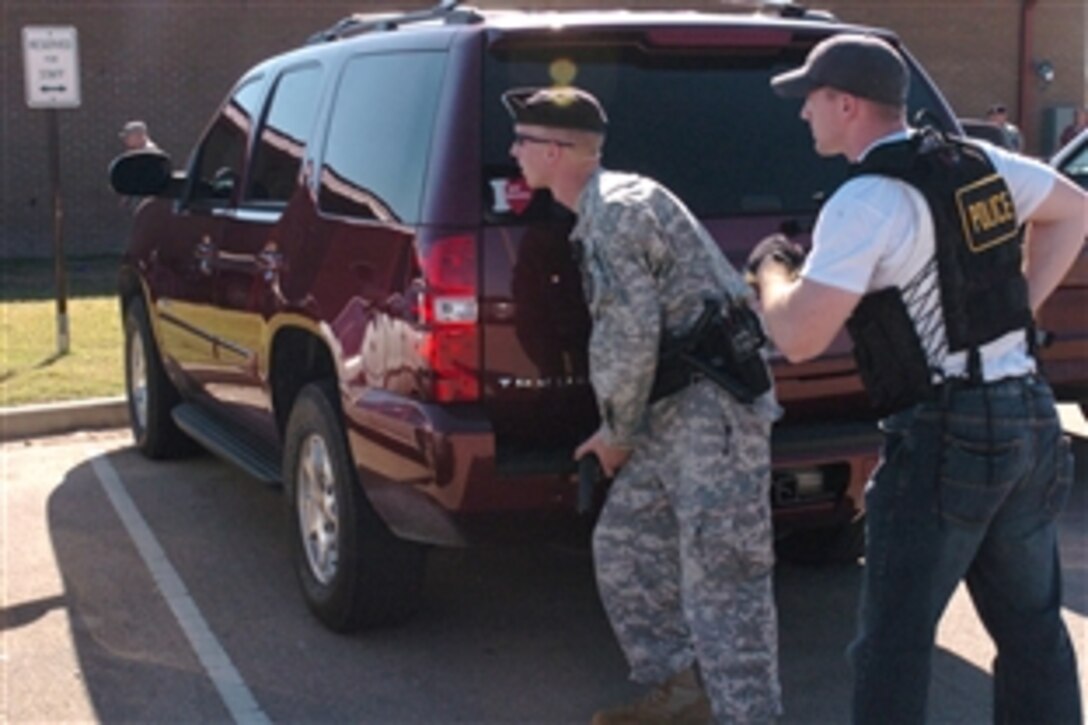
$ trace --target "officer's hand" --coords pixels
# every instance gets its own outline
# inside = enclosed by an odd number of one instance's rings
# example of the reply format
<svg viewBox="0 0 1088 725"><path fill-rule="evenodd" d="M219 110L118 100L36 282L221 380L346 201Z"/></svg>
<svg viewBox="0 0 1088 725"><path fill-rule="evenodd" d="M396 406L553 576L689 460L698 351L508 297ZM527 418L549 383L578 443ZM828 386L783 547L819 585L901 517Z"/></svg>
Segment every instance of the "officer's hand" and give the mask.
<svg viewBox="0 0 1088 725"><path fill-rule="evenodd" d="M758 270L766 258L770 257L784 266L792 273L801 268L805 258L805 252L800 246L781 233L776 233L763 238L755 247L749 255L745 268L750 278L758 278Z"/></svg>

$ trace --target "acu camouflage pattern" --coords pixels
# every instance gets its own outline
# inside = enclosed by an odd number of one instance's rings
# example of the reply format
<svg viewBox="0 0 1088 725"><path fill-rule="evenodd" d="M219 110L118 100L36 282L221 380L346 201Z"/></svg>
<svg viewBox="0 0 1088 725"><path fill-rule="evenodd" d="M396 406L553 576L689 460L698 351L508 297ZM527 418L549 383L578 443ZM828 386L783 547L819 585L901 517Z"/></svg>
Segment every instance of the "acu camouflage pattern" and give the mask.
<svg viewBox="0 0 1088 725"><path fill-rule="evenodd" d="M651 180L632 175L598 172L581 195L573 238L582 245L582 272L593 325L590 343L590 375L609 442L632 448L634 452L613 483L593 536L595 566L601 599L636 682L655 684L696 663L718 722L769 723L781 712L777 657L777 626L772 584L773 558L770 503L770 426L779 412L771 391L750 407L741 405L710 381L701 381L648 407L661 330L682 334L702 313L704 297L746 297L749 289L693 215L672 194Z"/></svg>
<svg viewBox="0 0 1088 725"><path fill-rule="evenodd" d="M662 330L676 335L689 330L702 312L704 298L745 299L752 293L740 274L729 264L711 236L679 200L658 183L637 175L598 171L589 181L578 202L578 221L570 237L581 244L583 281L593 326L589 347L591 379L610 444L629 447L644 421ZM768 410L774 406L770 398L760 406Z"/></svg>

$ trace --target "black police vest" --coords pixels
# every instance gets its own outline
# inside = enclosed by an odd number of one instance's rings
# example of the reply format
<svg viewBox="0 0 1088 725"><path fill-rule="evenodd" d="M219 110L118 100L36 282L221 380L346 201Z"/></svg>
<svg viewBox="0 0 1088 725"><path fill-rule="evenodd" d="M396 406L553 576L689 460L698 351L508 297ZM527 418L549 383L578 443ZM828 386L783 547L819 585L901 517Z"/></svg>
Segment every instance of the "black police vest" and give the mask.
<svg viewBox="0 0 1088 725"><path fill-rule="evenodd" d="M940 303L949 352L967 351L969 380L976 384L982 381L979 347L1017 329L1031 329L1032 321L1026 280L1022 272L1022 232L1008 187L980 147L960 139L943 137L933 132L922 132L905 141L880 145L855 168L854 175L877 174L899 179L913 185L925 198L933 219ZM892 288L865 295L846 324L854 343L859 372L877 409L886 414L932 397L932 371L898 288Z"/></svg>

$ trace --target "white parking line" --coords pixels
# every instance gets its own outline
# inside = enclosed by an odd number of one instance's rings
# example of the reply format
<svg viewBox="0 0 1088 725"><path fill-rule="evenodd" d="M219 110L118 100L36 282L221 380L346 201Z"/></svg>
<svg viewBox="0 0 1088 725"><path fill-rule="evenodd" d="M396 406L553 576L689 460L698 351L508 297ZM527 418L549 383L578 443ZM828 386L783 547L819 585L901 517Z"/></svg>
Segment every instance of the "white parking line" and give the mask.
<svg viewBox="0 0 1088 725"><path fill-rule="evenodd" d="M94 470L106 494L130 536L182 630L235 722L240 723L270 723L231 660L210 629L180 577L127 492L117 472L103 452L92 448L89 456Z"/></svg>

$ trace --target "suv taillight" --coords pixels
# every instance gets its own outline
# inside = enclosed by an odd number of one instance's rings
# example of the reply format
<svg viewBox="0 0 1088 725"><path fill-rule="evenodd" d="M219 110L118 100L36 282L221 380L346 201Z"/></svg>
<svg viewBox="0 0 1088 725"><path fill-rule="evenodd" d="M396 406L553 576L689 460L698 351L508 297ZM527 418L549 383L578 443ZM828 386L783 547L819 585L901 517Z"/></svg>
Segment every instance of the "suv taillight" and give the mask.
<svg viewBox="0 0 1088 725"><path fill-rule="evenodd" d="M424 280L423 290L418 298L418 318L423 326L419 353L432 376L431 396L436 402L462 402L479 400L480 353L478 328L477 275L476 240L472 235L438 237L423 246L421 264Z"/></svg>

